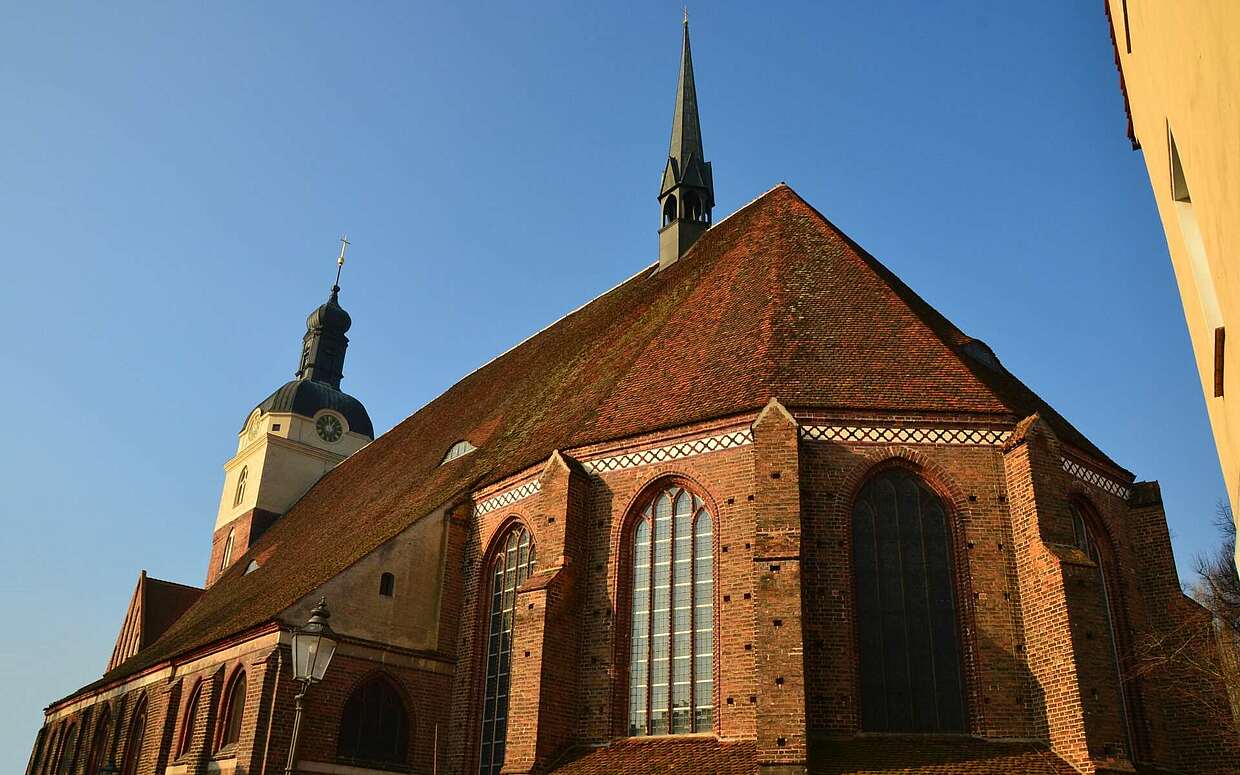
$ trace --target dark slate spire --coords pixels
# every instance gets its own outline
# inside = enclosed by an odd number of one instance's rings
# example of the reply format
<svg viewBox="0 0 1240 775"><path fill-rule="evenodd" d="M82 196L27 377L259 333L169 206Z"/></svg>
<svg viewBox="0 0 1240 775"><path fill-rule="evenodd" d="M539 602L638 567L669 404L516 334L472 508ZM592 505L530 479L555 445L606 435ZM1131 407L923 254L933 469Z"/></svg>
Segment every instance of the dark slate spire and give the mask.
<svg viewBox="0 0 1240 775"><path fill-rule="evenodd" d="M693 71L687 17L683 24L682 56L676 94L676 99L669 153L669 157L683 163L689 156L694 155L699 159L704 159Z"/></svg>
<svg viewBox="0 0 1240 775"><path fill-rule="evenodd" d="M351 326L351 319L347 312L339 305L338 296L340 289L339 283L349 243L346 235L342 235L340 251L337 261L337 273L328 301L314 310L307 319L307 331L303 338L303 350L296 378L323 383L339 390L343 372L343 362L348 343L346 334Z"/></svg>
<svg viewBox="0 0 1240 775"><path fill-rule="evenodd" d="M328 300L311 312L306 321L307 330L303 338L303 346L297 378L321 382L339 390L343 372L343 364L348 342L346 334L351 326L351 318L339 304L338 295L341 287L333 284Z"/></svg>
<svg viewBox="0 0 1240 775"><path fill-rule="evenodd" d="M262 413L291 413L312 419L323 409L331 410L344 417L348 430L373 439L373 425L363 404L356 398L340 390L345 355L349 341L346 335L351 326L351 317L339 304L340 270L344 262L347 238L342 237L336 282L332 286L328 300L313 310L307 318L299 366L294 379L279 388L256 407ZM250 419L248 414L243 432Z"/></svg>
<svg viewBox="0 0 1240 775"><path fill-rule="evenodd" d="M683 26L682 57L677 86L670 147L661 182L659 196L662 224L660 231L660 269L666 267L682 256L710 225L714 198L711 164L704 158L688 27L687 13Z"/></svg>

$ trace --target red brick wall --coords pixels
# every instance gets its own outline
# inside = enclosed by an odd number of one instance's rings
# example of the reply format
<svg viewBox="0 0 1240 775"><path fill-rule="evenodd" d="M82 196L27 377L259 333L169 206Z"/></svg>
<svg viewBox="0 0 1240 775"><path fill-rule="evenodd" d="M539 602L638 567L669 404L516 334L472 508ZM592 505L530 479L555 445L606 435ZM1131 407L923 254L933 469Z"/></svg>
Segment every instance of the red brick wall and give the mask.
<svg viewBox="0 0 1240 775"><path fill-rule="evenodd" d="M805 664L803 656L802 598L802 517L798 425L781 405L772 401L756 420L753 427L754 552L752 568L754 591L754 681L758 700L756 710L757 755L760 766L780 766L785 772L804 771L807 756Z"/></svg>
<svg viewBox="0 0 1240 775"><path fill-rule="evenodd" d="M220 568L229 533L233 531L233 544L230 557L230 567L247 552L249 548L274 521L280 515L258 508L246 512L213 532L212 547L205 586L210 587L227 568Z"/></svg>
<svg viewBox="0 0 1240 775"><path fill-rule="evenodd" d="M1123 761L1123 701L1112 650L1130 653L1137 634L1170 623L1182 601L1156 485L1137 485L1128 501L1064 472L1061 456L1072 455L1035 417L1021 424L1008 447L953 444L894 445L797 440L797 429L774 407L755 426L751 445L591 475L572 460L556 456L538 473L540 492L476 518L469 502L452 510L447 534L439 654L370 650L338 654L325 682L310 691L300 759L333 762L340 714L352 688L378 669L399 685L410 710L410 766L427 772L436 758L441 774L476 771L483 672L485 568L497 536L517 521L529 528L537 545L537 568L518 594L507 771L544 771L572 745L605 743L626 734L629 547L632 518L657 490L676 482L701 496L713 515L715 571L714 733L724 738L754 741L759 761L772 767L799 767L818 739L850 737L860 731L850 516L854 498L871 474L893 464L913 469L941 497L950 521L968 729L983 737L1040 739L1084 772ZM1223 770L1238 760L1234 740L1213 729L1167 691L1173 676L1126 683L1137 756L1164 766L1194 771ZM286 650L274 649L247 657L246 721L235 754L239 772L279 771L287 755L296 685L291 678ZM225 683L238 665L234 662L146 686L149 722L141 775L154 775L171 762L189 690L201 678L206 692L187 761L203 772L212 755ZM1069 501L1087 502L1107 546L1110 596L1118 637L1113 646L1106 623L1101 583L1094 563L1074 546ZM133 694L111 701L126 730ZM698 427L694 437L735 428L736 420ZM529 475L491 487L488 497L530 480ZM635 449L670 443L654 435L632 442ZM241 557L249 539L237 531L233 556ZM83 728L79 761L84 762L92 735ZM911 418L870 416L871 421L910 424ZM122 729L117 745L120 762L126 738ZM412 668L419 658L439 669Z"/></svg>

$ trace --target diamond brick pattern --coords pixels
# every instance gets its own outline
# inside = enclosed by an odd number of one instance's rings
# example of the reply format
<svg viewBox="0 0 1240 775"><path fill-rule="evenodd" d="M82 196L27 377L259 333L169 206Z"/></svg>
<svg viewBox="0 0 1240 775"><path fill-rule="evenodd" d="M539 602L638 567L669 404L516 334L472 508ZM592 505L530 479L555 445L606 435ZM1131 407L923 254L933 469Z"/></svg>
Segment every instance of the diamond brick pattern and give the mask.
<svg viewBox="0 0 1240 775"><path fill-rule="evenodd" d="M751 429L745 429L666 446L587 461L583 462L583 466L592 474L619 470L689 457L711 452L744 446L754 442Z"/></svg>
<svg viewBox="0 0 1240 775"><path fill-rule="evenodd" d="M526 483L476 504L474 508L474 516L481 516L498 509L503 508L532 495L538 493L541 489L541 483L536 479Z"/></svg>
<svg viewBox="0 0 1240 775"><path fill-rule="evenodd" d="M1066 458L1062 458L1063 470L1068 473L1108 493L1116 496L1124 500L1128 500L1131 492L1127 486L1089 468Z"/></svg>
<svg viewBox="0 0 1240 775"><path fill-rule="evenodd" d="M942 444L996 446L1002 445L1011 436L1011 432L1006 430L966 428L904 427L876 426L834 426L812 425L801 427L801 438L809 440L873 443Z"/></svg>

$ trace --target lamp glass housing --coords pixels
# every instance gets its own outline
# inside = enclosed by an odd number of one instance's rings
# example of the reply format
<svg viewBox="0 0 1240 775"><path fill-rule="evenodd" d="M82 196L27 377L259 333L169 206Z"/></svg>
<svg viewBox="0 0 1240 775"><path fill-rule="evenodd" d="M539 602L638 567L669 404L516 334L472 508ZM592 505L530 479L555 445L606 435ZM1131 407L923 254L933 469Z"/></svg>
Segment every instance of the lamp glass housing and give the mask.
<svg viewBox="0 0 1240 775"><path fill-rule="evenodd" d="M337 636L326 621L329 616L325 605L321 603L315 610L307 625L293 633L292 640L293 673L296 680L309 683L317 683L321 681L334 655L337 645Z"/></svg>

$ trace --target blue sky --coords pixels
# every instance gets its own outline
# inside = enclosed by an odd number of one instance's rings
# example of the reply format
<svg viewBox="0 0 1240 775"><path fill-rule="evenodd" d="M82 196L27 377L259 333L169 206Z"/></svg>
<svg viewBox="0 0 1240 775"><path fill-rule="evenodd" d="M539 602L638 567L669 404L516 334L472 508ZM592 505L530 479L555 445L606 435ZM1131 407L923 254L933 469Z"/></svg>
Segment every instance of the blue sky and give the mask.
<svg viewBox="0 0 1240 775"><path fill-rule="evenodd" d="M341 299L354 318L345 382L384 431L477 366L656 259L657 183L666 154L680 36L678 3L617 3L605 8L565 2L461 4L236 3L66 6L49 3L9 4L0 31L0 242L4 247L0 400L7 411L0 463L5 474L0 656L0 770L21 771L45 703L100 675L139 571L187 583L202 583L224 464L248 410L295 370L305 315L327 295L340 232L353 240ZM703 3L690 9L704 140L717 179L717 220L784 179L964 330L989 342L1006 364L1138 478L1161 480L1181 573L1216 541L1209 521L1224 492L1171 269L1141 156L1130 149L1102 3L1057 0L1040 3Z"/></svg>

